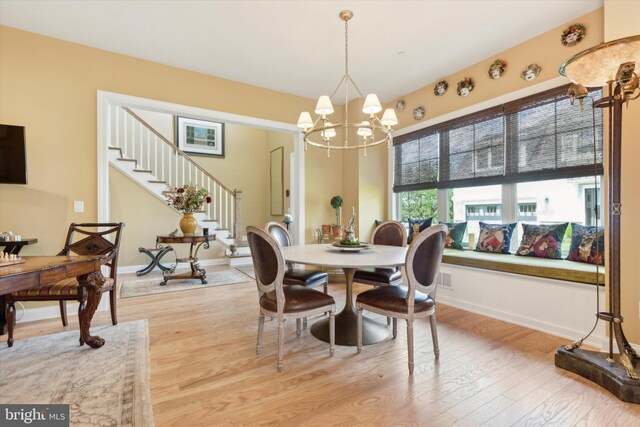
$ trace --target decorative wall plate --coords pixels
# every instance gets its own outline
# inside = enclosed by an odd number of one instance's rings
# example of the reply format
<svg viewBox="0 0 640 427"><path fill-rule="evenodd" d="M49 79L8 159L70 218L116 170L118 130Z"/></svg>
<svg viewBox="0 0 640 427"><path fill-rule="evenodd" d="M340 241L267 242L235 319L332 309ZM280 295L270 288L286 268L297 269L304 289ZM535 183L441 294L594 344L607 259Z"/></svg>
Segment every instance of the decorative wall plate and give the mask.
<svg viewBox="0 0 640 427"><path fill-rule="evenodd" d="M395 107L397 111L401 112L402 111L405 109L406 104L405 100L398 100L396 103Z"/></svg>
<svg viewBox="0 0 640 427"><path fill-rule="evenodd" d="M488 70L489 77L492 79L496 80L500 78L504 74L506 66L506 62L502 60L498 59L496 59L491 65Z"/></svg>
<svg viewBox="0 0 640 427"><path fill-rule="evenodd" d="M444 80L437 82L435 86L434 87L434 94L437 96L441 96L445 94L448 88L448 82Z"/></svg>
<svg viewBox="0 0 640 427"><path fill-rule="evenodd" d="M464 79L458 82L457 87L457 92L459 96L465 97L469 95L473 90L475 86L475 83L472 78L468 77L465 77Z"/></svg>
<svg viewBox="0 0 640 427"><path fill-rule="evenodd" d="M425 111L424 107L420 106L413 110L413 116L415 120L419 121L423 119L425 115Z"/></svg>
<svg viewBox="0 0 640 427"><path fill-rule="evenodd" d="M521 78L529 82L535 80L540 73L541 72L541 68L539 65L535 64L529 64L521 73Z"/></svg>
<svg viewBox="0 0 640 427"><path fill-rule="evenodd" d="M563 31L561 37L561 41L564 46L569 47L575 46L577 44L585 37L586 33L586 29L584 25L580 24L573 24Z"/></svg>

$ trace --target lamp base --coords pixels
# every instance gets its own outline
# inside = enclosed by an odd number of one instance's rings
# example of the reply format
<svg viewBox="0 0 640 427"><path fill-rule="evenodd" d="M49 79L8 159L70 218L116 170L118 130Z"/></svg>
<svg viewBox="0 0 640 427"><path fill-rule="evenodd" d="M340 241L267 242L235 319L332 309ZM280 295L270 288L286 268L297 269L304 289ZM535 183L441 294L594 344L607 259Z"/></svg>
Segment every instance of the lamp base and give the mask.
<svg viewBox="0 0 640 427"><path fill-rule="evenodd" d="M572 351L567 351L562 345L557 351L555 355L555 365L561 368L577 374L597 384L611 392L620 400L627 402L640 403L640 380L633 380L629 378L625 369L619 362L619 354L614 355L615 363L611 363L606 360L608 355L607 353L585 350L577 348ZM632 360L634 371L640 375L639 365L638 361Z"/></svg>

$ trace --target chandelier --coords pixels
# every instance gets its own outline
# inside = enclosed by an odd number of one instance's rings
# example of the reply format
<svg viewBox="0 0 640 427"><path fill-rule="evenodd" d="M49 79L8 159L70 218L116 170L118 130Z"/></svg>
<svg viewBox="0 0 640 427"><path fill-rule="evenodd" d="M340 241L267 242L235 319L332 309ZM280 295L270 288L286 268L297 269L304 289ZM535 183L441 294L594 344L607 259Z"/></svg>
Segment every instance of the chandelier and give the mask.
<svg viewBox="0 0 640 427"><path fill-rule="evenodd" d="M381 118L376 115L383 110L376 94L370 94L364 97L362 93L349 74L348 47L348 22L353 16L353 12L349 10L344 10L339 13L339 17L345 24L345 71L341 80L331 96L323 95L319 97L314 111L318 116L314 122L310 113L305 111L300 114L297 126L303 130L306 151L309 145L326 149L328 158L331 150L339 150L362 149L365 157L367 148L386 143L389 149L391 145L391 127L399 123L394 110L390 108L385 110ZM362 112L368 115L366 120L353 122L349 122L348 100L350 83L361 98L365 98ZM332 123L328 117L334 110L332 103L333 98L341 87L343 87L345 99L344 108L344 123ZM337 143L333 140L336 136L336 129L343 129L345 133L344 144ZM358 137L358 143L349 144L349 130L355 130Z"/></svg>

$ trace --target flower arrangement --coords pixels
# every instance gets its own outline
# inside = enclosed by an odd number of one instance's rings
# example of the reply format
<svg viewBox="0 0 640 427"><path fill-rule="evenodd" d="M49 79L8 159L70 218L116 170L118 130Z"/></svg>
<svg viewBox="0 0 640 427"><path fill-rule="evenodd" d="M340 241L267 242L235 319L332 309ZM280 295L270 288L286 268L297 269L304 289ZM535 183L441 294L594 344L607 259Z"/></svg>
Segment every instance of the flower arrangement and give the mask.
<svg viewBox="0 0 640 427"><path fill-rule="evenodd" d="M205 188L187 184L183 185L185 186L175 188L175 191L165 196L170 205L181 212L186 213L195 212L201 210L204 203L211 203L212 199L209 193Z"/></svg>

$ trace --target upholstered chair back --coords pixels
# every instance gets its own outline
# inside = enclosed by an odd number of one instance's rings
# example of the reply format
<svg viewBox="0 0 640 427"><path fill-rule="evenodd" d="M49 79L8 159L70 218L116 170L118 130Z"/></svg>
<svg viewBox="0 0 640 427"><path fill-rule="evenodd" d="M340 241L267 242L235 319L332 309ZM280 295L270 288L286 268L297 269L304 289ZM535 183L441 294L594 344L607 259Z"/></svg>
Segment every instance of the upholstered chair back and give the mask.
<svg viewBox="0 0 640 427"><path fill-rule="evenodd" d="M395 246L406 246L407 242L407 231L401 223L397 221L390 220L381 224L374 229L371 240L373 244Z"/></svg>

